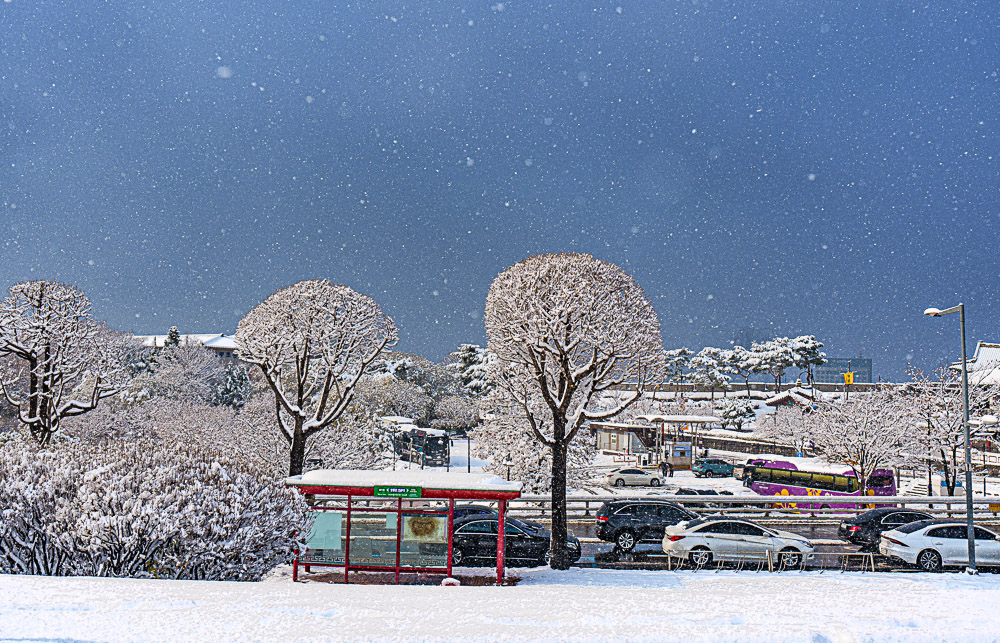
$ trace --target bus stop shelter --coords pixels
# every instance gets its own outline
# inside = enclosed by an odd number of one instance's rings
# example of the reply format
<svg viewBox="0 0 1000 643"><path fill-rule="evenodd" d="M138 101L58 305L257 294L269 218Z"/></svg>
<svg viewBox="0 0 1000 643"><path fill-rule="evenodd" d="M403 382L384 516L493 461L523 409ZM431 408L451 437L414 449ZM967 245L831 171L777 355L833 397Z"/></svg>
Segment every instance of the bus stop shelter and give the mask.
<svg viewBox="0 0 1000 643"><path fill-rule="evenodd" d="M305 550L298 553L293 563L293 581L298 579L299 566L343 568L345 584L351 571L370 571L393 572L397 583L401 573L438 573L450 576L452 571L454 509L456 501L489 501L498 503L499 525L505 524L507 501L520 497L521 484L486 473L449 473L434 471L410 471L316 470L286 479L286 484L304 493L313 513L314 525L307 537ZM504 577L504 529L498 529L496 569L498 585Z"/></svg>

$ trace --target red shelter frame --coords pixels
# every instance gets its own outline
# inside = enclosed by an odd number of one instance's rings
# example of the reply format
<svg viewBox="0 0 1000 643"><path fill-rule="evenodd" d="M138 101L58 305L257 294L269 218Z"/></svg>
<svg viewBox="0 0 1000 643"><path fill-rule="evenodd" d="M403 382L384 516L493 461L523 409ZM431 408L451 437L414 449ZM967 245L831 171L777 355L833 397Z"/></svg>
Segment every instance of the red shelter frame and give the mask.
<svg viewBox="0 0 1000 643"><path fill-rule="evenodd" d="M392 571L398 584L400 572L431 573L443 573L441 568L401 566L400 557L402 534L402 514L419 514L442 515L442 510L422 510L418 508L403 508L403 500L412 498L400 496L396 497L376 496L376 486L371 484L347 485L312 484L302 481L300 476L288 479L287 484L296 488L314 503L316 499L333 497L346 498L346 508L326 508L314 505L313 509L319 511L329 510L346 511L346 538L344 562L300 562L298 552L293 562L293 581L297 581L299 566L307 567L343 567L345 584L349 582L349 571ZM352 511L363 511L367 513L395 513L400 517L397 522L395 564L391 566L353 565L350 559L351 517ZM453 529L455 500L498 502L497 557L496 561L497 585L502 584L505 574L505 520L508 501L520 497L520 490L444 488L420 487L420 496L414 500L448 500L448 523L447 566L444 571L449 577L452 573ZM367 502L376 499L382 501L396 500L395 507L374 508L369 506L355 507L355 501ZM392 472L386 472L387 483L392 484Z"/></svg>

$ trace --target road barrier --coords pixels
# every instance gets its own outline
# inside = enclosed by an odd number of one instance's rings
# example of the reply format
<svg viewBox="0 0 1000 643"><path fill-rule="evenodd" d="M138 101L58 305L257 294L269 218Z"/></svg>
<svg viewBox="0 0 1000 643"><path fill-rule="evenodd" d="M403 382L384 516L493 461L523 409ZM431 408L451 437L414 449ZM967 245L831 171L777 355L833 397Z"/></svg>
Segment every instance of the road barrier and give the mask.
<svg viewBox="0 0 1000 643"><path fill-rule="evenodd" d="M615 495L597 496L567 496L567 517L572 520L592 519L603 504L609 501L634 500L639 501L652 500L673 502L689 508L697 513L741 517L763 522L826 524L839 523L843 518L859 514L877 506L891 506L921 510L941 519L959 519L965 517L965 498L961 496L895 496L891 497L815 496L761 496L753 495L685 496L663 495L628 496ZM508 505L510 515L520 518L551 519L551 500L549 496L533 495L510 501ZM980 497L973 498L974 519L985 524L1000 523L1000 497ZM829 508L802 508L798 504L828 504Z"/></svg>

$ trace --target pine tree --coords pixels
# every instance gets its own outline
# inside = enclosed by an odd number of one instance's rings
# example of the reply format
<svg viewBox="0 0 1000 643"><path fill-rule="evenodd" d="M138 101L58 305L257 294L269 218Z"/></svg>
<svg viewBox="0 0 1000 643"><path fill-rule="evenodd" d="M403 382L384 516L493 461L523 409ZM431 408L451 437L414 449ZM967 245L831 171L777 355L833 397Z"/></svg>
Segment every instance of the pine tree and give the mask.
<svg viewBox="0 0 1000 643"><path fill-rule="evenodd" d="M171 326L168 331L166 338L164 342L164 348L172 347L176 347L180 345L181 337L178 328L175 326Z"/></svg>

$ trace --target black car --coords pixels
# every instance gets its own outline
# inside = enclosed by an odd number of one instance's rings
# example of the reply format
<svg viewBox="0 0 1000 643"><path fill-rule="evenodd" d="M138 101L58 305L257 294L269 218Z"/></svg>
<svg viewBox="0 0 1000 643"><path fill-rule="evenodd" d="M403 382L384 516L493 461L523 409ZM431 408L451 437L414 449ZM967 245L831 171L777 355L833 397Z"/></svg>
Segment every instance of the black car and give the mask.
<svg viewBox="0 0 1000 643"><path fill-rule="evenodd" d="M495 564L497 551L497 533L498 519L485 515L471 515L454 521L452 563L457 566L484 565ZM510 567L525 566L549 565L550 531L524 529L524 524L514 519L507 519L505 533L505 564ZM567 545L572 563L578 561L581 555L580 541L574 536L568 536Z"/></svg>
<svg viewBox="0 0 1000 643"><path fill-rule="evenodd" d="M497 509L487 506L472 504L460 504L454 506L454 518L456 521L461 518L474 515L479 516L487 516L498 520L499 516ZM506 519L520 527L536 531L545 531L544 527L540 524L536 522L528 520L522 520L512 517L507 514Z"/></svg>
<svg viewBox="0 0 1000 643"><path fill-rule="evenodd" d="M839 524L838 537L860 546L863 551L873 551L877 549L881 533L912 522L933 519L931 515L920 511L892 508L876 508L863 513L854 518L846 519Z"/></svg>
<svg viewBox="0 0 1000 643"><path fill-rule="evenodd" d="M699 517L675 503L663 501L643 499L630 500L616 500L604 503L597 513L597 534L600 539L614 543L617 549L623 552L631 551L639 542L661 542L665 527Z"/></svg>

